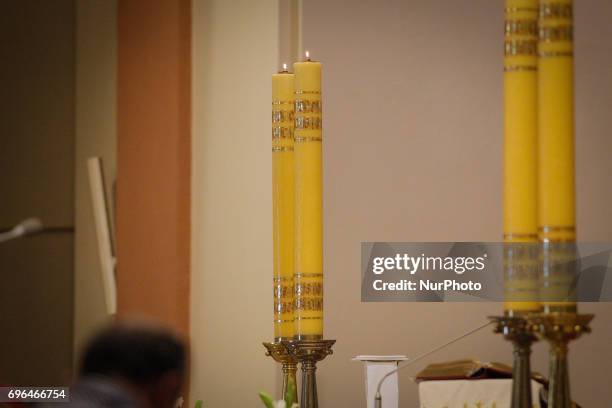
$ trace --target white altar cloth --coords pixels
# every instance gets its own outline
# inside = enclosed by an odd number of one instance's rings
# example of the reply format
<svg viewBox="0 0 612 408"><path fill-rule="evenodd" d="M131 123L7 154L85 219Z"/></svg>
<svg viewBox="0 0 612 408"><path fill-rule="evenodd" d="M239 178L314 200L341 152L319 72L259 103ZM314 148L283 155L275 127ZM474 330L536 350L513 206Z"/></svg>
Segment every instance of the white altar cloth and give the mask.
<svg viewBox="0 0 612 408"><path fill-rule="evenodd" d="M420 408L510 408L511 404L512 379L475 379L473 380L437 380L423 381L419 383L419 392ZM539 400L538 396L542 385L537 382L532 380L532 386L533 408L540 408Z"/></svg>

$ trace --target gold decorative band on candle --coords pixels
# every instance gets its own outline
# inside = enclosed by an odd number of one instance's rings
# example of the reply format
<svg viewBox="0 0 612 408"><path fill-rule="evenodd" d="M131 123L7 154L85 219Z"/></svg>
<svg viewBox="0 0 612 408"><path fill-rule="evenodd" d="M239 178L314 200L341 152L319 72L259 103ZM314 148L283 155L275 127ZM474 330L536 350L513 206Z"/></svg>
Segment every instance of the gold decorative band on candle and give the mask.
<svg viewBox="0 0 612 408"><path fill-rule="evenodd" d="M535 234L521 234L529 236L532 240L531 242L518 242L508 243L504 245L503 259L504 270L504 308L507 315L515 315L533 312L540 310L539 299L538 255L539 251L539 246L537 243Z"/></svg>
<svg viewBox="0 0 612 408"><path fill-rule="evenodd" d="M294 101L292 100L274 100L273 102L272 100L272 105L290 105L290 106L294 104Z"/></svg>
<svg viewBox="0 0 612 408"><path fill-rule="evenodd" d="M505 271L521 277L529 277L533 282L537 282L537 265L536 258L538 257L535 257L524 260L518 261L514 260L512 264L508 264L508 265ZM538 300L534 297L528 300L532 301ZM517 262L530 262L529 264L525 263L522 264ZM529 289L531 290L535 290L537 294L537 289ZM534 244L534 249L538 248ZM525 290L523 287L523 291Z"/></svg>
<svg viewBox="0 0 612 408"><path fill-rule="evenodd" d="M522 242L537 241L538 237L538 234L532 233L505 233L502 238L506 241L513 241Z"/></svg>
<svg viewBox="0 0 612 408"><path fill-rule="evenodd" d="M295 142L295 143L299 143L316 142L320 142L322 141L322 137L316 136L299 136L294 138Z"/></svg>
<svg viewBox="0 0 612 408"><path fill-rule="evenodd" d="M528 13L538 13L539 9L534 7L506 7L504 10L506 14L523 13L523 12Z"/></svg>
<svg viewBox="0 0 612 408"><path fill-rule="evenodd" d="M323 319L319 316L299 316L294 319L295 320L320 320Z"/></svg>
<svg viewBox="0 0 612 408"><path fill-rule="evenodd" d="M539 238L542 242L549 243L559 242L560 243L571 242L575 241L576 233L574 226L542 226L538 228L538 232Z"/></svg>
<svg viewBox="0 0 612 408"><path fill-rule="evenodd" d="M518 65L514 65L504 66L503 72L520 72L524 71L531 72L538 71L537 66L529 65L520 65L516 64Z"/></svg>
<svg viewBox="0 0 612 408"><path fill-rule="evenodd" d="M320 91L306 90L296 90L295 93L297 95L307 94L320 95L321 93Z"/></svg>
<svg viewBox="0 0 612 408"><path fill-rule="evenodd" d="M304 311L323 311L323 297L317 297L309 298L299 297L301 298L296 298L295 303L295 310ZM304 316L299 315L295 318L300 318Z"/></svg>
<svg viewBox="0 0 612 408"><path fill-rule="evenodd" d="M564 25L562 26L548 26L539 28L539 40L543 42L569 42L573 41L573 26L569 25Z"/></svg>
<svg viewBox="0 0 612 408"><path fill-rule="evenodd" d="M278 299L275 299L274 304L274 309L276 314L279 315L277 314L293 313L295 309L295 304L292 300L288 301L278 301Z"/></svg>
<svg viewBox="0 0 612 408"><path fill-rule="evenodd" d="M304 129L322 129L322 119L319 117L309 117L297 116L295 119L295 129L303 130Z"/></svg>
<svg viewBox="0 0 612 408"><path fill-rule="evenodd" d="M542 226L538 228L539 233L547 233L562 232L575 233L575 227L573 226Z"/></svg>
<svg viewBox="0 0 612 408"><path fill-rule="evenodd" d="M511 41L506 41L504 44L504 54L507 56L526 55L533 56L537 55L537 51L538 45L536 40L513 40Z"/></svg>
<svg viewBox="0 0 612 408"><path fill-rule="evenodd" d="M323 296L323 286L322 282L300 282L295 285L295 292L296 296Z"/></svg>
<svg viewBox="0 0 612 408"><path fill-rule="evenodd" d="M293 313L295 309L295 303L292 301L286 301L280 302L276 300L275 299L274 305L274 309L277 314Z"/></svg>
<svg viewBox="0 0 612 408"><path fill-rule="evenodd" d="M294 319L274 319L273 322L276 323L293 323L294 321Z"/></svg>
<svg viewBox="0 0 612 408"><path fill-rule="evenodd" d="M542 267L541 278L539 285L540 289L540 298L544 306L545 312L570 312L576 310L576 280L579 269L579 259L575 242L567 242L544 242L541 247L540 258L540 263Z"/></svg>
<svg viewBox="0 0 612 408"><path fill-rule="evenodd" d="M573 57L574 55L573 51L542 51L537 54L541 58L547 58L566 57Z"/></svg>
<svg viewBox="0 0 612 408"><path fill-rule="evenodd" d="M299 99L295 101L295 113L322 113L322 102L319 100L305 100Z"/></svg>
<svg viewBox="0 0 612 408"><path fill-rule="evenodd" d="M505 36L521 35L532 36L537 36L538 32L538 26L537 21L534 17L534 19L527 19L505 20Z"/></svg>
<svg viewBox="0 0 612 408"><path fill-rule="evenodd" d="M293 129L290 127L276 126L272 128L272 138L275 139L292 139L293 137Z"/></svg>
<svg viewBox="0 0 612 408"><path fill-rule="evenodd" d="M506 259L519 259L524 262L511 265L515 266L518 270L522 269L526 265L525 261L530 261L534 262L537 258L539 247L539 245L536 240L531 242L522 242L506 243L504 247L505 251Z"/></svg>
<svg viewBox="0 0 612 408"><path fill-rule="evenodd" d="M293 285L294 277L292 276L277 276L273 277L273 282L292 282L292 286Z"/></svg>
<svg viewBox="0 0 612 408"><path fill-rule="evenodd" d="M545 3L540 5L539 12L539 17L542 19L569 19L573 18L573 8L571 3Z"/></svg>
<svg viewBox="0 0 612 408"><path fill-rule="evenodd" d="M272 147L272 152L294 152L294 147L290 146L276 146Z"/></svg>
<svg viewBox="0 0 612 408"><path fill-rule="evenodd" d="M278 298L284 298L290 296L292 296L295 290L293 284L293 282L292 282L288 284L276 284L273 288L274 292L274 296Z"/></svg>
<svg viewBox="0 0 612 408"><path fill-rule="evenodd" d="M324 274L320 273L297 273L293 276L295 276L295 278L322 278Z"/></svg>
<svg viewBox="0 0 612 408"><path fill-rule="evenodd" d="M294 114L293 110L273 110L272 113L272 122L275 123L285 122L289 122L293 121L294 118Z"/></svg>

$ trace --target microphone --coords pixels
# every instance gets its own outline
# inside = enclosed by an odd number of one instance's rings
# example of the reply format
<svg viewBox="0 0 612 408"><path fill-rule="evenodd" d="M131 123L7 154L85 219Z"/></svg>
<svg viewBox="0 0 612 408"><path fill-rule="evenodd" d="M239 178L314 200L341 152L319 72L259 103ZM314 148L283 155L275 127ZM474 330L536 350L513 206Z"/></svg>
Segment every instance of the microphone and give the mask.
<svg viewBox="0 0 612 408"><path fill-rule="evenodd" d="M402 366L395 369L389 372L381 378L377 386L377 390L375 396L375 408L382 408L382 400L381 389L382 385L387 378L393 374L432 354L433 354L460 340L473 334L489 326L495 322L490 321L471 330L449 341L426 352L416 357L405 362Z"/></svg>
<svg viewBox="0 0 612 408"><path fill-rule="evenodd" d="M28 218L15 226L15 227L8 231L0 234L0 243L19 238L27 236L32 235L39 232L43 230L43 225L42 221L38 218Z"/></svg>

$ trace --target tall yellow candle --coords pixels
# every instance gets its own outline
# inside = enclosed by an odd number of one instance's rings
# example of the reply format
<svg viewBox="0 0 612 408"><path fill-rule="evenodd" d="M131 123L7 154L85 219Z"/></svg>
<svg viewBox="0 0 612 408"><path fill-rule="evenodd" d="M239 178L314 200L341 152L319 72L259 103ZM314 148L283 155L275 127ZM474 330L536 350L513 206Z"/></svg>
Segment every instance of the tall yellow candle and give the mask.
<svg viewBox="0 0 612 408"><path fill-rule="evenodd" d="M506 0L505 9L504 86L504 242L513 244L505 247L505 312L509 315L540 310L538 299L537 254L535 243L537 242L537 182L536 163L537 141L537 84L538 0ZM523 245L517 243L528 243Z"/></svg>
<svg viewBox="0 0 612 408"><path fill-rule="evenodd" d="M294 144L293 140L294 124L294 75L287 72L286 65L284 70L272 76L272 174L273 196L273 274L274 296L274 335L276 341L293 339L294 333L294 203L295 196L294 181Z"/></svg>
<svg viewBox="0 0 612 408"><path fill-rule="evenodd" d="M321 63L309 60L308 55L306 61L294 63L295 83L295 178L296 216L295 281L295 339L321 339L323 335L323 270L322 247L323 240L322 221L322 142Z"/></svg>
<svg viewBox="0 0 612 408"><path fill-rule="evenodd" d="M543 272L542 293L544 299L552 299L564 294L571 287L575 272L569 265L565 267L554 267L553 264L561 264L573 257L573 245L569 244L575 240L575 191L574 168L574 117L573 60L573 15L572 0L540 0L539 20L538 97L538 205L539 237L543 244ZM545 311L576 311L576 305L571 299L567 302L544 301Z"/></svg>

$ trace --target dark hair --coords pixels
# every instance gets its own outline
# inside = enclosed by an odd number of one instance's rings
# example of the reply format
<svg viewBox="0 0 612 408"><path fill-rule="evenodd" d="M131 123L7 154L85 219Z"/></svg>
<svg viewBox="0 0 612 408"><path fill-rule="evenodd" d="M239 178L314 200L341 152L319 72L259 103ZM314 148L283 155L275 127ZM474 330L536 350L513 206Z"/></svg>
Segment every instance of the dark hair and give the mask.
<svg viewBox="0 0 612 408"><path fill-rule="evenodd" d="M80 372L81 376L92 375L119 376L136 385L142 385L153 384L165 374L172 371L183 374L185 367L185 348L181 341L168 331L157 328L133 325L116 324L99 332L90 342L83 353Z"/></svg>

